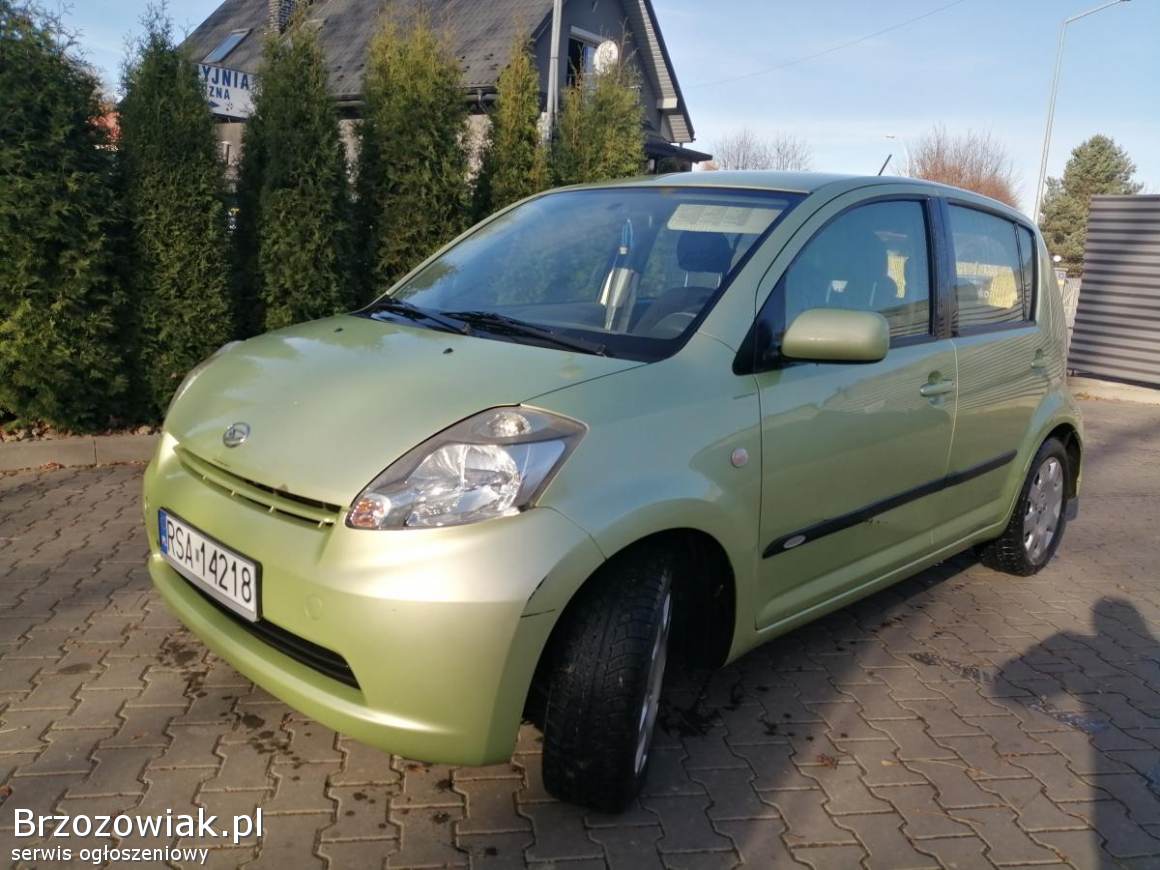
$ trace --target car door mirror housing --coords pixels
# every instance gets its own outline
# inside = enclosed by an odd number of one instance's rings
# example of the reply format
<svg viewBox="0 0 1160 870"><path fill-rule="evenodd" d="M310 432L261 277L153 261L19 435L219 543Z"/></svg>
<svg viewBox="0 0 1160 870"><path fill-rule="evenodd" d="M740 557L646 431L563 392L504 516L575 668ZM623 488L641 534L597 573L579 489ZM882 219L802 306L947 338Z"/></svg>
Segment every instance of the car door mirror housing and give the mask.
<svg viewBox="0 0 1160 870"><path fill-rule="evenodd" d="M825 362L870 363L882 360L889 350L890 336L889 324L884 316L876 312L841 309L814 308L803 311L795 318L786 331L782 340L780 350L782 357L800 361Z"/></svg>

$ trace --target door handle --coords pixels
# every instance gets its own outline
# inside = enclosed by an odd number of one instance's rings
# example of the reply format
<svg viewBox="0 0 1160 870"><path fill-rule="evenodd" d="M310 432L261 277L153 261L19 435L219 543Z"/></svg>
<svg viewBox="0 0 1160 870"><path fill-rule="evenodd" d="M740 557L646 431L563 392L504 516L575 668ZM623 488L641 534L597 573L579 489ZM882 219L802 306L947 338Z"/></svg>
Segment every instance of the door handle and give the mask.
<svg viewBox="0 0 1160 870"><path fill-rule="evenodd" d="M942 380L940 381L927 383L922 386L919 391L922 396L930 398L952 393L955 388L955 382L952 380Z"/></svg>

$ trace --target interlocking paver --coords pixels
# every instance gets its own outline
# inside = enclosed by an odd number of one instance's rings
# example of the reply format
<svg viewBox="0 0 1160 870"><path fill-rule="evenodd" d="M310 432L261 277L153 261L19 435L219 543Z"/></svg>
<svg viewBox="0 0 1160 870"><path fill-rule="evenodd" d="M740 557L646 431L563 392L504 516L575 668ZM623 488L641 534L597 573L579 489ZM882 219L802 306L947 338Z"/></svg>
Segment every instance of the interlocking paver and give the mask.
<svg viewBox="0 0 1160 870"><path fill-rule="evenodd" d="M589 837L583 821L583 811L579 808L557 803L541 803L521 806L520 812L531 820L535 839L527 849L526 854L529 861L563 861L582 858L602 858L603 848Z"/></svg>
<svg viewBox="0 0 1160 870"><path fill-rule="evenodd" d="M459 823L458 832L462 835L516 833L529 830L531 826L527 818L518 814L514 795L522 787L519 779L491 779L457 782L455 789L466 798L466 817Z"/></svg>
<svg viewBox="0 0 1160 870"><path fill-rule="evenodd" d="M845 870L852 867L858 867L867 856L866 850L860 845L828 845L824 846L804 847L794 849L794 857L815 870Z"/></svg>
<svg viewBox="0 0 1160 870"><path fill-rule="evenodd" d="M763 801L753 786L754 773L749 767L711 770L696 770L691 772L691 777L705 788L711 802L707 812L708 817L714 821L740 819L777 818L779 813L772 805Z"/></svg>
<svg viewBox="0 0 1160 870"><path fill-rule="evenodd" d="M906 763L910 769L920 774L935 787L938 804L945 809L953 809L994 805L1001 802L992 795L982 789L970 778L964 765L955 761L911 761Z"/></svg>
<svg viewBox="0 0 1160 870"><path fill-rule="evenodd" d="M394 790L387 786L364 785L360 786L332 786L325 792L335 803L334 823L321 831L321 840L326 841L393 839L398 837L398 828L389 822L390 800Z"/></svg>
<svg viewBox="0 0 1160 870"><path fill-rule="evenodd" d="M659 870L665 866L661 859L657 846L663 835L661 826L649 826L602 828L591 832L590 837L604 848L605 856L610 870L648 870L653 867Z"/></svg>
<svg viewBox="0 0 1160 870"><path fill-rule="evenodd" d="M715 822L716 830L729 837L746 867L777 867L804 866L793 857L784 840L784 836L786 829L784 823L773 820L730 820Z"/></svg>
<svg viewBox="0 0 1160 870"><path fill-rule="evenodd" d="M273 767L271 771L275 784L273 797L264 803L264 811L272 813L334 812L334 801L325 793L329 778L338 768L337 763L323 762L312 762L287 766L281 765Z"/></svg>
<svg viewBox="0 0 1160 870"><path fill-rule="evenodd" d="M956 810L955 817L969 824L987 845L987 856L996 864L1025 864L1055 861L1057 856L1048 849L1037 843L1015 824L1015 812L1009 808L988 807Z"/></svg>
<svg viewBox="0 0 1160 870"><path fill-rule="evenodd" d="M1057 804L1047 797L1040 782L1034 779L1015 780L990 780L982 784L983 789L1003 799L1007 805L1015 811L1017 824L1025 831L1060 830L1085 826L1083 820L1069 812L1072 804Z"/></svg>
<svg viewBox="0 0 1160 870"><path fill-rule="evenodd" d="M831 759L829 764L815 764L801 768L804 774L816 780L821 786L827 797L825 808L828 813L834 816L863 813L890 812L890 805L873 795L863 782L861 767L852 763L836 763Z"/></svg>
<svg viewBox="0 0 1160 870"><path fill-rule="evenodd" d="M904 819L903 831L910 837L916 839L962 836L971 832L965 824L952 818L939 807L935 799L936 791L931 785L906 785L902 786L879 787L872 789L874 794L889 802Z"/></svg>
<svg viewBox="0 0 1160 870"><path fill-rule="evenodd" d="M707 812L712 802L707 796L674 796L670 797L648 797L642 800L643 806L658 817L664 834L658 845L658 850L663 854L675 852L717 851L732 851L732 846L729 840L716 832L713 828Z"/></svg>
<svg viewBox="0 0 1160 870"><path fill-rule="evenodd" d="M469 855L473 870L523 870L528 866L524 856L524 850L532 841L531 832L517 834L490 834L460 835L458 839L459 848ZM613 867L624 866L614 864Z"/></svg>
<svg viewBox="0 0 1160 870"><path fill-rule="evenodd" d="M847 831L837 826L831 817L823 810L827 795L819 789L806 790L797 789L790 791L779 791L763 792L762 797L776 806L786 825L785 842L792 847L816 844L838 844L855 842L855 838Z"/></svg>
<svg viewBox="0 0 1160 870"><path fill-rule="evenodd" d="M888 818L880 814L867 815L848 815L839 820L839 824L855 833L867 853L867 866L887 868L891 870L925 870L939 867L938 863L929 856L918 852L901 831L901 817Z"/></svg>
<svg viewBox="0 0 1160 870"><path fill-rule="evenodd" d="M1093 802L1078 802L1068 805L1068 811L1086 820L1104 839L1104 849L1118 858L1144 856L1157 856L1157 861L1160 865L1160 840L1130 818L1127 808L1117 800L1105 800Z"/></svg>
<svg viewBox="0 0 1160 870"><path fill-rule="evenodd" d="M285 870L289 867L300 868L326 868L328 862L316 850L318 829L325 826L329 820L329 816L320 814L269 816L264 821L265 833L258 856L251 862L242 866L249 868L268 868L272 870Z"/></svg>
<svg viewBox="0 0 1160 870"><path fill-rule="evenodd" d="M475 769L413 763L334 734L248 682L180 626L149 586L139 514L139 466L0 475L0 783L13 789L3 804L43 812L189 812L200 804L221 817L265 808L266 837L237 846L213 840L208 865L371 867L450 864L480 868L525 867L750 867L974 868L1034 860L1039 867L1150 869L1160 865L1160 596L1154 577L1160 550L1149 521L1160 499L1160 451L1140 435L1160 428L1160 412L1144 407L1090 403L1083 519L1070 527L1057 559L1036 578L1002 578L962 555L753 652L720 673L671 671L644 796L622 815L599 814L559 804L543 789L540 734L525 724L512 760ZM133 837L136 845L161 845L158 839Z"/></svg>

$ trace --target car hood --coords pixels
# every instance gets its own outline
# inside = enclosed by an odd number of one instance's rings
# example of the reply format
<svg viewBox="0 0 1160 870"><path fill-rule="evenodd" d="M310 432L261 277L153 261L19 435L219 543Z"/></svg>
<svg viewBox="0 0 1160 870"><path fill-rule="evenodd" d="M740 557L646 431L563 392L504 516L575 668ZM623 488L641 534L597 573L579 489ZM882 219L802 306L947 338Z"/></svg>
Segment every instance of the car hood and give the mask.
<svg viewBox="0 0 1160 870"><path fill-rule="evenodd" d="M344 314L262 335L222 352L196 374L172 405L165 428L182 448L243 478L296 495L340 505L348 504L375 476L404 453L457 421L490 407L517 404L558 389L637 366L642 363L443 332ZM242 421L251 428L243 444L229 449L222 441L226 428Z"/></svg>

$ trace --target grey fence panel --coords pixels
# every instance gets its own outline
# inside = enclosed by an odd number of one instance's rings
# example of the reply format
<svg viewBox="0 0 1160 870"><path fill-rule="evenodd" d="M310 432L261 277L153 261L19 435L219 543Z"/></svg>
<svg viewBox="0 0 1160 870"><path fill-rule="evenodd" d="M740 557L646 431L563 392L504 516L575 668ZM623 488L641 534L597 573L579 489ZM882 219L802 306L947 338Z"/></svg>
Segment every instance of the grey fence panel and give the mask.
<svg viewBox="0 0 1160 870"><path fill-rule="evenodd" d="M1092 201L1085 252L1085 264L1070 347L1069 367L1084 374L1160 387L1160 195L1136 196L1095 196Z"/></svg>

